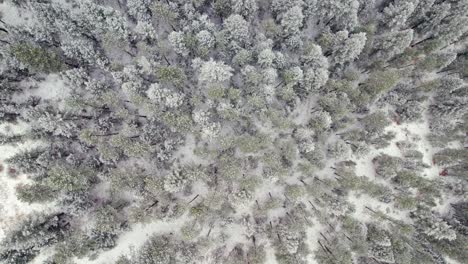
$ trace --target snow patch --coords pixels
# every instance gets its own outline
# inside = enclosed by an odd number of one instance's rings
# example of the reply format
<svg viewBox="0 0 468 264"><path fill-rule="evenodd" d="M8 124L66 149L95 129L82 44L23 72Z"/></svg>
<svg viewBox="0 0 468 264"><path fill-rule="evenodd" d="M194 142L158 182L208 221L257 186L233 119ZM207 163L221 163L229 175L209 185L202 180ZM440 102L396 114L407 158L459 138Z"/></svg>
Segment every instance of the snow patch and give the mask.
<svg viewBox="0 0 468 264"><path fill-rule="evenodd" d="M3 239L10 226L25 218L29 214L35 211L42 211L51 208L51 204L29 204L19 201L16 196L16 185L28 183L31 181L24 173L14 177L8 175L8 164L5 164L5 160L24 150L32 149L41 145L40 142L34 141L26 141L16 145L0 145L0 165L4 168L0 173L0 240ZM27 129L27 125L23 123L19 123L18 125L4 124L0 124L0 133L23 134Z"/></svg>
<svg viewBox="0 0 468 264"><path fill-rule="evenodd" d="M138 249L144 244L151 235L158 234L165 234L175 232L181 229L181 228L190 218L186 215L168 222L164 221L156 221L148 224L140 223L133 226L131 231L125 233L119 236L116 247L102 253L97 258L93 260L85 258L81 259L76 259L74 260L76 264L102 264L113 263L122 255L130 255L132 249Z"/></svg>

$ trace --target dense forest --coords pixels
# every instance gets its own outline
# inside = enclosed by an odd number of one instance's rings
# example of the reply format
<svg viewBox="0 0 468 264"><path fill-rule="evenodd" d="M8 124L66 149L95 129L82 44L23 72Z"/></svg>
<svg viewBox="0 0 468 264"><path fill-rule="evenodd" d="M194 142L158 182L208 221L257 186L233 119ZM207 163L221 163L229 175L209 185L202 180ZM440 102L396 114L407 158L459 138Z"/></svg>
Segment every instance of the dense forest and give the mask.
<svg viewBox="0 0 468 264"><path fill-rule="evenodd" d="M460 264L468 262L468 203L466 191L468 176L468 0L0 0L0 263L95 264L215 264L432 264Z"/></svg>

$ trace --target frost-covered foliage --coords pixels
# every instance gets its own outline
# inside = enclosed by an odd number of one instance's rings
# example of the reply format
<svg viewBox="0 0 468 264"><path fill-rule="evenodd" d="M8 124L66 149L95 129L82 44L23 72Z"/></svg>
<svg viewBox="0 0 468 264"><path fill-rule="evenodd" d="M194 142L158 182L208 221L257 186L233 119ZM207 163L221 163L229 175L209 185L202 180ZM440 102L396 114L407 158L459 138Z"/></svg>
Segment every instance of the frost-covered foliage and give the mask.
<svg viewBox="0 0 468 264"><path fill-rule="evenodd" d="M157 104L158 104L162 105L166 107L173 108L181 106L183 103L184 96L180 93L172 91L169 89L160 87L160 85L156 83L152 84L151 84L149 88L146 92L147 95L150 100Z"/></svg>
<svg viewBox="0 0 468 264"><path fill-rule="evenodd" d="M0 263L117 263L121 264L184 263L282 263L352 264L387 263L466 263L468 239L466 188L468 177L467 123L468 119L468 5L466 0L168 0L87 0L65 1L2 0L0 4Z"/></svg>
<svg viewBox="0 0 468 264"><path fill-rule="evenodd" d="M210 61L203 62L200 68L199 79L200 83L222 83L228 81L232 75L233 70L230 66L226 65L222 62L217 62L212 59L208 60Z"/></svg>

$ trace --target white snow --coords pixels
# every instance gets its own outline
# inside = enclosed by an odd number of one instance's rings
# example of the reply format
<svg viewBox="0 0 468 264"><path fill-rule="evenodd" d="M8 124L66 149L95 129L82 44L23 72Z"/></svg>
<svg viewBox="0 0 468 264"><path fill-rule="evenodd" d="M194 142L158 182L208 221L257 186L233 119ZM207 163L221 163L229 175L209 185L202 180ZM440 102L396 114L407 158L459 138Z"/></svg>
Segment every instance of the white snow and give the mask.
<svg viewBox="0 0 468 264"><path fill-rule="evenodd" d="M125 233L120 236L117 242L117 246L100 254L96 259L92 260L87 258L77 259L74 260L76 264L109 264L113 263L122 255L130 255L132 248L139 249L149 237L154 234L167 234L173 232L177 232L184 224L190 220L189 216L185 215L174 220L168 221L156 221L147 224L141 223L134 225L130 231Z"/></svg>
<svg viewBox="0 0 468 264"><path fill-rule="evenodd" d="M424 117L422 121L417 123L416 122L400 124L394 122L386 128L386 132L390 131L395 133L395 137L390 143L390 145L382 149L373 149L366 156L353 160L356 164L356 175L368 177L372 181L384 184L388 186L390 184L382 179L376 178L374 166L372 162L373 158L381 154L385 154L397 157L402 157L402 153L395 143L399 141L409 140L416 145L416 150L420 151L423 155L423 162L431 167L423 169L423 175L431 179L438 176L438 168L432 162L433 149L427 139L429 132L429 127L427 117ZM356 211L354 212L354 216L361 221L366 222L371 221L373 213L364 207L367 206L372 209L381 211L386 213L393 218L403 220L407 219L406 213L393 207L393 203L386 204L366 195L362 194L358 195L352 191L347 200L356 207ZM440 205L440 210L446 209L446 205Z"/></svg>
<svg viewBox="0 0 468 264"><path fill-rule="evenodd" d="M298 104L294 110L290 115L293 119L293 122L298 125L306 125L309 121L310 120L312 107L315 106L315 102L314 98L310 97Z"/></svg>
<svg viewBox="0 0 468 264"><path fill-rule="evenodd" d="M387 128L387 131L391 131L397 133L395 138L390 146L386 148L381 150L381 152L389 155L401 157L400 151L395 143L402 140L409 140L416 145L416 149L423 154L423 162L430 166L429 168L425 168L422 174L431 179L437 177L439 173L439 170L437 166L432 164L432 157L434 152L432 147L427 138L430 133L429 126L429 122L427 116L428 115L424 115L421 122L406 123L399 125L393 122L391 126ZM415 137L419 138L417 141ZM426 101L426 106L428 104Z"/></svg>
<svg viewBox="0 0 468 264"><path fill-rule="evenodd" d="M276 260L275 253L273 248L269 242L265 245L266 256L265 259L265 264L278 264L278 262Z"/></svg>
<svg viewBox="0 0 468 264"><path fill-rule="evenodd" d="M201 158L194 154L194 150L196 147L196 142L195 138L192 134L188 134L185 140L185 144L182 146L176 151L175 151L173 155L175 160L179 160L181 164L192 164L196 165L200 164L207 165L207 161Z"/></svg>
<svg viewBox="0 0 468 264"><path fill-rule="evenodd" d="M56 103L60 103L62 99L66 98L70 92L70 87L68 87L58 74L49 74L44 80L40 81L30 80L21 84L25 87L30 87L30 89L26 89L20 94L15 94L13 97L14 100L18 102L24 102L28 97L33 96L39 97L45 100L52 100Z"/></svg>
<svg viewBox="0 0 468 264"><path fill-rule="evenodd" d="M382 153L402 158L402 154L395 142L409 139L416 144L416 149L423 154L423 160L429 167L424 169L423 174L430 179L438 178L439 168L431 163L434 151L427 139L429 132L427 115L418 123L392 124L385 130L394 132L396 136L387 148L373 149L363 157L349 159L356 162L356 175L367 177L371 180L387 184L383 179L376 178L372 159ZM50 209L52 204L28 204L20 202L15 196L15 187L19 184L31 182L27 175L19 175L14 178L7 175L8 165L3 162L17 152L39 146L40 142L27 141L20 144L0 146L0 163L5 167L0 173L0 241L10 226L34 211L41 211ZM192 220L187 214L174 220L168 221L157 220L150 223L139 223L132 226L130 230L119 236L116 247L99 254L96 259L75 259L76 264L101 264L114 263L117 258L122 255L130 255L133 249L141 247L152 234L165 234L178 232L183 225ZM30 96L37 96L45 100L50 100L62 106L63 100L70 93L70 89L58 74L50 74L41 81L30 80L21 84L26 87L32 87L24 93L14 95L14 101L23 102ZM363 222L375 221L371 211L365 208L366 206L378 211L384 212L394 219L408 220L407 211L396 210L393 203L383 203L367 195L350 192L346 200L355 206L354 217ZM233 223L221 228L217 227L213 228L212 236L216 236L223 232L229 235L224 243L227 253L231 251L237 243L250 244L245 227L237 223ZM174 153L174 159L183 164L199 164L208 165L208 161L196 156L193 152L196 147L196 140L193 135L188 134L184 145ZM0 3L1 18L10 25L31 24L35 22L30 13L23 13L7 1ZM289 115L292 122L297 125L305 125L309 121L315 98L309 98L301 102L297 106ZM265 180L263 185L256 189L254 196L259 203L269 199L269 193L275 197L283 198L284 188L277 182ZM316 263L313 252L318 246L319 233L326 228L313 218L313 225L307 229L307 242L312 253L308 257L308 263L312 264ZM21 134L26 132L28 128L27 124L21 123L17 125L0 124L0 132ZM456 202L458 198L450 197L444 197L443 202L432 209L441 214L447 214L451 203ZM266 263L276 264L274 250L269 241L258 241L266 245ZM255 124L260 132L268 134L275 138L279 134L268 125L257 120ZM207 185L196 183L193 186L193 195L200 195L199 200L206 199ZM285 209L281 207L268 211L268 218L273 221L285 215ZM322 177L333 177L333 172L330 168L336 161L328 159L326 168L316 174ZM254 202L236 212L235 217L249 214L253 215L253 211L256 206ZM53 247L42 251L39 256L34 259L33 263L43 263L45 259L53 253ZM206 79L218 79L222 82L231 75L226 67L226 73L216 76L211 72L206 72ZM313 26L316 21L309 21L305 33L311 38L319 33ZM152 66L146 57L140 57L138 61L145 71L151 72ZM130 63L130 58L125 54L118 56L112 52L112 57L124 59L123 63ZM335 142L337 138L334 134L328 138L328 143ZM285 180L297 181L297 174ZM456 261L446 258L448 264L458 264ZM384 0L377 0L377 5L381 4ZM418 136L420 140L414 140L413 136ZM58 3L62 0L53 0Z"/></svg>
<svg viewBox="0 0 468 264"><path fill-rule="evenodd" d="M31 262L31 264L41 264L45 263L46 260L54 254L54 249L56 248L52 246L52 247L41 250L41 251Z"/></svg>
<svg viewBox="0 0 468 264"><path fill-rule="evenodd" d="M373 149L367 154L357 159L352 159L356 164L356 175L361 176L365 176L372 180L378 180L375 176L375 170L372 161L375 157L381 154L385 154L397 157L402 157L402 153L396 144L399 141L409 140L416 145L415 151L417 150L423 154L422 161L430 167L423 169L423 175L429 179L433 179L439 175L439 168L435 165L432 164L433 148L426 138L429 134L429 127L427 118L423 118L422 122L416 123L405 123L400 125L394 122L386 128L386 132L395 132L395 137L386 148L378 149Z"/></svg>
<svg viewBox="0 0 468 264"><path fill-rule="evenodd" d="M21 11L8 1L2 1L2 3L0 3L0 18L6 23L10 25L16 26L24 24L32 23L31 18L31 14L22 10Z"/></svg>
<svg viewBox="0 0 468 264"><path fill-rule="evenodd" d="M308 245L312 253L308 255L308 263L311 264L315 264L317 263L314 257L314 253L313 253L318 247L319 246L317 241L320 237L320 231L321 233L323 229L324 231L324 226L319 223L321 222L317 221L314 221L313 226L307 229L306 234L307 232L307 238L306 242Z"/></svg>
<svg viewBox="0 0 468 264"><path fill-rule="evenodd" d="M29 204L19 201L16 196L15 189L18 184L22 184L30 182L27 176L23 174L13 177L8 175L8 164L5 164L5 160L23 150L27 150L39 146L40 142L26 141L17 145L0 145L0 163L3 167L3 171L0 171L0 240L4 238L6 232L12 224L16 223L33 211L43 211L51 208L51 204ZM23 123L16 125L8 125L4 124L0 125L0 133L20 134L25 132L27 129L27 125Z"/></svg>
<svg viewBox="0 0 468 264"><path fill-rule="evenodd" d="M373 217L373 213L369 210L365 208L366 206L376 211L380 211L385 213L391 217L399 220L403 220L407 219L407 215L404 211L396 210L392 203L384 203L377 200L365 194L356 195L353 191L347 198L348 201L355 206L355 212L353 212L353 216L360 221L365 223L372 222Z"/></svg>
<svg viewBox="0 0 468 264"><path fill-rule="evenodd" d="M444 256L444 260L445 260L447 264L463 264L446 256Z"/></svg>

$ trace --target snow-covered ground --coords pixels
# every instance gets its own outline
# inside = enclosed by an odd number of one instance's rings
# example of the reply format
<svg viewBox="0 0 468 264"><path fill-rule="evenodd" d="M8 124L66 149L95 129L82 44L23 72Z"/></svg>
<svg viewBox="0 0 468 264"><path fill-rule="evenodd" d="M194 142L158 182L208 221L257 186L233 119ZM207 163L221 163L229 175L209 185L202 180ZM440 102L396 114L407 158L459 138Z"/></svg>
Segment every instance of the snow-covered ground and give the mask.
<svg viewBox="0 0 468 264"><path fill-rule="evenodd" d="M44 100L49 100L53 99L56 100L67 97L70 93L70 89L60 77L58 74L49 74L45 79L38 82L31 80L27 82L23 82L22 85L26 87L31 87L24 92L20 94L15 94L13 98L16 102L21 102L26 100L30 96L34 96L42 98Z"/></svg>
<svg viewBox="0 0 468 264"><path fill-rule="evenodd" d="M430 132L427 118L423 118L422 122L416 122L400 124L393 122L386 128L386 132L393 132L395 137L386 148L378 149L374 149L364 156L357 159L352 159L356 164L356 175L366 177L373 181L377 181L383 184L390 185L386 182L375 177L375 169L372 160L381 154L385 154L397 157L402 157L402 154L396 143L400 141L409 140L416 145L415 150L420 151L423 155L422 161L430 167L424 168L422 175L430 179L436 178L439 174L439 170L437 166L432 164L432 156L434 152L432 147L426 138ZM351 194L348 198L349 202L356 206L356 211L353 216L365 222L370 221L372 213L364 207L366 206L378 211L385 212L390 216L396 219L405 220L406 216L404 211L397 210L390 204L380 202L366 195L359 195Z"/></svg>
<svg viewBox="0 0 468 264"><path fill-rule="evenodd" d="M373 150L363 157L349 159L356 162L356 175L366 177L372 180L377 180L371 159L383 153L398 157L402 156L396 142L409 139L416 144L417 148L423 155L423 162L431 166L424 171L425 176L431 179L438 176L439 170L432 163L433 150L426 138L429 132L427 120L419 123L401 124L393 123L385 130L394 132L396 136L387 148ZM3 166L3 170L0 174L0 212L2 216L0 220L0 238L2 238L9 226L35 210L44 210L51 207L50 205L26 204L19 201L15 195L15 187L19 184L30 181L26 175L19 175L15 177L8 176L8 165L3 161L20 151L29 149L41 143L27 141L17 145L8 145L0 146L0 162ZM87 258L75 259L77 264L93 263L98 264L113 263L120 255L130 255L134 249L140 248L150 235L156 234L176 232L187 222L189 218L182 217L172 222L158 221L132 226L130 231L126 232L119 237L116 248L102 252L97 258L92 260ZM347 200L355 207L354 217L363 222L369 222L372 218L372 213L365 206L384 212L395 219L406 220L405 212L394 209L392 203L388 204L380 202L366 195L361 195L351 192ZM44 99L61 98L68 92L67 88L57 76L51 75L42 82L37 84L37 89L31 89L29 94L39 96ZM195 144L194 136L187 136L186 145L179 149L175 156L184 164L204 164L202 160L193 155ZM317 247L319 234L324 228L318 221L314 221L313 226L307 229L307 242L313 252ZM269 192L276 196L283 192L273 183L261 187L256 191L255 198L261 201L267 199ZM242 229L232 227L226 231L230 234L227 243L232 249L236 243L245 242L247 238L241 234ZM0 133L21 134L26 132L28 128L26 124L21 123L16 125L0 125ZM303 105L297 116L296 122L300 124L307 114L301 113L310 111L310 105ZM32 263L39 263L52 253L52 249L42 252ZM267 263L276 263L273 249L267 247ZM441 212L447 211L451 199L435 208ZM284 215L284 210L277 210L277 217ZM310 263L315 263L312 252L309 257ZM203 192L205 186L201 186L199 192ZM249 209L241 213L249 214ZM220 231L213 230L213 235ZM327 174L323 170L320 174ZM416 135L419 139L415 140ZM457 263L453 261L448 263Z"/></svg>
<svg viewBox="0 0 468 264"><path fill-rule="evenodd" d="M429 134L428 118L424 116L421 122L399 124L395 122L386 128L386 132L393 132L395 137L386 148L378 149L373 149L367 154L359 158L352 156L348 159L356 162L356 175L390 186L388 182L375 176L375 170L372 160L381 153L402 158L402 153L396 142L408 140L415 144L415 149L423 154L422 161L428 166L423 169L423 177L432 180L439 176L440 168L433 164L432 157L436 150L432 148L427 138ZM0 146L0 205L0 240L4 237L7 230L20 221L27 215L35 211L45 211L53 208L53 204L29 204L21 202L16 198L15 189L19 184L26 184L31 181L25 174L11 175L9 165L4 161L19 152L40 145L40 142L26 141L19 144ZM167 221L156 220L152 222L135 224L118 238L116 247L106 251L101 252L94 258L74 259L77 264L109 264L115 262L119 256L124 255L131 256L132 252L142 246L149 237L154 234L166 234L177 233L185 224L195 222L187 214L175 220ZM13 99L17 102L23 102L30 96L36 96L46 100L50 100L62 106L63 100L70 92L70 87L56 74L50 74L40 81L31 80L21 83L25 88L26 92L21 94L15 94ZM350 192L346 200L356 209L351 215L363 223L374 221L371 211L365 207L378 211L384 212L390 217L400 220L409 221L407 212L395 208L394 203L384 203L365 194ZM283 197L284 187L274 181L265 180L265 184L257 188L252 200L248 206L239 206L233 216L239 218L245 215L254 215L252 201L257 200L261 202L269 199L270 194L276 197ZM225 229L217 227L213 228L212 236L227 233L225 244L227 253L239 243L247 244L251 243L245 233L245 227L238 223L226 224ZM9 2L5 1L0 4L1 19L11 25L34 25L34 19L30 13L23 13ZM208 161L193 154L197 142L193 135L187 135L184 146L174 153L174 157L179 164L208 165ZM305 125L310 119L316 99L310 98L298 104L296 108L290 113L290 121L298 126ZM322 231L328 228L320 223L317 219L311 218L313 223L306 231L307 237L306 241L312 253L308 257L308 263L315 264L314 255L314 250L318 249L318 240ZM21 134L25 133L28 128L27 124L20 123L15 125L0 124L0 133ZM450 203L458 201L451 197L444 197L443 202L432 209L442 214L448 213ZM266 263L277 264L274 253L274 249L268 241L257 241L266 245ZM209 191L204 183L195 183L192 188L193 194L200 195L199 200L207 198L205 194ZM334 165L335 160L329 159L324 170L317 172L317 176L324 178L331 178L334 172L330 167ZM278 132L262 122L257 122L258 131L270 135L274 138L278 137ZM277 208L268 212L269 219L275 220L285 215L286 208ZM47 257L53 254L53 247L40 252L39 256L34 259L33 263L43 263ZM151 71L153 67L145 57L140 57L140 63L144 70ZM283 181L289 184L299 183L298 174L294 174ZM317 36L320 32L310 25L305 33L311 36ZM335 142L338 138L335 134L327 138L328 143ZM124 64L130 63L131 58L124 54L122 58L127 58ZM447 258L447 263L456 264L457 262ZM366 79L367 75L363 74L360 78ZM62 0L52 0L58 4ZM261 169L252 173L261 173ZM379 5L384 0L377 0ZM439 76L433 75L434 79Z"/></svg>
<svg viewBox="0 0 468 264"><path fill-rule="evenodd" d="M130 256L133 249L137 249L142 246L147 239L152 235L157 234L169 234L178 231L190 218L187 216L183 216L173 221L157 221L145 224L146 223L139 223L132 227L131 230L121 235L117 241L117 246L100 254L97 258L92 260L87 258L75 259L76 264L113 264L119 256L125 255Z"/></svg>
<svg viewBox="0 0 468 264"><path fill-rule="evenodd" d="M21 151L31 149L41 144L37 142L26 141L16 145L0 145L0 164L2 168L0 172L0 240L4 237L5 231L9 229L11 225L16 224L28 214L34 211L42 211L49 207L49 205L41 204L29 204L19 201L16 196L15 187L19 184L24 184L29 182L30 180L27 175L21 174L14 176L9 174L10 167L4 161ZM2 124L0 127L0 133L23 134L27 128L27 124L10 125Z"/></svg>
<svg viewBox="0 0 468 264"><path fill-rule="evenodd" d="M13 177L9 175L9 165L5 163L5 160L22 151L25 151L41 145L40 142L28 140L18 144L0 145L0 164L3 169L0 173L0 240L4 237L5 231L9 228L11 224L17 223L28 214L34 211L43 211L52 208L52 204L29 204L21 202L16 198L15 189L19 184L25 184L29 182L28 175L20 174ZM31 83L31 82L21 83L26 87L32 87L24 93L20 95L14 95L14 100L20 103L30 96L35 96L40 97L44 100L52 99L57 102L60 102L60 99L65 97L69 93L69 89L57 74L50 74L43 81ZM15 124L0 124L0 133L11 135L21 135L27 132L29 126L22 122ZM0 5L0 10L10 10L6 2ZM8 17L9 13L5 19L10 19Z"/></svg>
<svg viewBox="0 0 468 264"><path fill-rule="evenodd" d="M23 12L17 8L11 3L7 1L2 1L2 3L0 3L0 12L2 20L6 23L10 25L18 25L32 23L30 14L26 12Z"/></svg>
<svg viewBox="0 0 468 264"><path fill-rule="evenodd" d="M417 141L412 141L417 144L417 149L424 154L423 161L428 164L432 165L431 161L432 157L432 148L424 137L429 133L427 121L423 120L427 122L404 124L400 125L393 123L385 130L394 132L396 136L392 141L388 147L372 151L363 157L349 159L357 162L356 171L357 175L367 177L372 180L376 180L372 159L382 153L394 156L401 157L400 149L396 146L396 142L409 139L410 136L418 135L421 138ZM115 248L104 252L95 260L81 259L75 261L79 264L89 263L104 264L111 263L117 259L120 255L130 254L133 248L139 248L151 234L176 232L188 220L180 218L176 221L168 223L159 221L148 224L139 224L135 226L129 231L120 237ZM355 207L354 217L365 223L372 221L372 212L365 208L366 206L379 211L387 213L391 217L401 220L407 220L406 212L397 209L393 207L393 203L388 204L379 201L366 195L361 195L351 192L347 200ZM179 149L176 155L182 163L189 163L202 164L204 163L193 155L194 143L193 137L189 136L186 140L186 145ZM317 241L320 237L320 233L326 228L317 221L313 221L313 226L307 229L307 242L312 252L317 249L318 245ZM281 195L282 190L278 189L278 185L272 183L262 186L256 190L255 199L262 201L268 198L269 191L274 196ZM232 249L236 243L243 242L248 243L246 237L242 233L242 229L231 226L225 230L230 234L229 239L226 243ZM267 263L277 263L275 258L273 249L267 247ZM430 179L438 175L438 169L432 166L424 171ZM280 217L286 213L282 208L271 213L270 218ZM246 207L245 210L240 210L238 215L248 214L252 207ZM297 123L302 123L303 115L299 113ZM312 253L309 256L310 263L316 263ZM305 105L300 109L309 111L310 105ZM220 230L213 230L213 235L217 234ZM326 175L328 173L321 170L320 174ZM201 187L200 192L203 191Z"/></svg>

